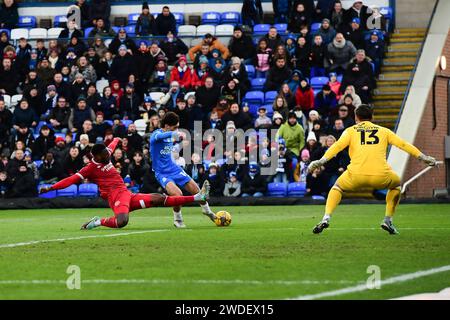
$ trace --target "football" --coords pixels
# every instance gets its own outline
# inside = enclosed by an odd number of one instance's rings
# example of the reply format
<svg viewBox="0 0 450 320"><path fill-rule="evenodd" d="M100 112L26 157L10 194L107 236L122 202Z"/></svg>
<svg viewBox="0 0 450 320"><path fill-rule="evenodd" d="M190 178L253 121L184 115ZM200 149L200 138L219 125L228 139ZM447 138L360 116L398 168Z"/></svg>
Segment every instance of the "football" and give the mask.
<svg viewBox="0 0 450 320"><path fill-rule="evenodd" d="M232 218L230 213L226 211L220 211L216 213L216 215L215 224L220 227L223 227L228 226L231 224Z"/></svg>

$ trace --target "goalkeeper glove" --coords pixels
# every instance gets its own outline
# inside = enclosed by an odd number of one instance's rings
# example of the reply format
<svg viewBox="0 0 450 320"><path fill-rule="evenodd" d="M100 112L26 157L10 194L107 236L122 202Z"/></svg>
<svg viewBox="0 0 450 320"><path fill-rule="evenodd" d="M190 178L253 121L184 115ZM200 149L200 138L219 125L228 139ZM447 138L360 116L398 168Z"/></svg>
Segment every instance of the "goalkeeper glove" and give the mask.
<svg viewBox="0 0 450 320"><path fill-rule="evenodd" d="M418 159L422 161L429 166L435 166L436 164L436 159L433 157L425 155L422 153L421 153L418 158Z"/></svg>
<svg viewBox="0 0 450 320"><path fill-rule="evenodd" d="M327 161L327 159L325 158L321 158L320 160L316 160L311 162L308 167L308 171L311 173L316 169L317 169L323 166Z"/></svg>

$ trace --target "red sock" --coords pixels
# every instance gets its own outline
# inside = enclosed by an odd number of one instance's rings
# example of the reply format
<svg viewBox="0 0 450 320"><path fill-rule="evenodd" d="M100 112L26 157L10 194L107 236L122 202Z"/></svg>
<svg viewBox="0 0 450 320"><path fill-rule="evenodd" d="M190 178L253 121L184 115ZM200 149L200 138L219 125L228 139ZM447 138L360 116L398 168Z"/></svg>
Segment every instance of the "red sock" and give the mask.
<svg viewBox="0 0 450 320"><path fill-rule="evenodd" d="M113 217L107 218L102 218L101 221L101 225L106 227L113 228L118 228L116 218L114 215Z"/></svg>
<svg viewBox="0 0 450 320"><path fill-rule="evenodd" d="M165 201L164 206L169 207L177 206L185 204L194 202L194 196L167 196L166 200Z"/></svg>

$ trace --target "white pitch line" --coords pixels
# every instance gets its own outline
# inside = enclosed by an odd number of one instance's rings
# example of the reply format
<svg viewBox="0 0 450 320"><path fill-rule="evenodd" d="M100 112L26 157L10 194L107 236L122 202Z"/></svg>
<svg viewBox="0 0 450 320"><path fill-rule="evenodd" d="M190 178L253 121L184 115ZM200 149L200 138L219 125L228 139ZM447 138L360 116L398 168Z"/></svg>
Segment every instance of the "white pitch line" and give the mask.
<svg viewBox="0 0 450 320"><path fill-rule="evenodd" d="M115 233L111 234L101 235L94 235L74 237L65 238L51 239L38 240L26 242L13 243L7 244L0 244L0 248L9 248L25 246L43 243L58 242L68 241L75 240L79 240L95 238L101 238L118 237L139 234L153 233L160 232L165 232L170 230L168 229L158 229L154 230L149 230L130 232Z"/></svg>
<svg viewBox="0 0 450 320"><path fill-rule="evenodd" d="M341 280L336 281L332 280L291 280L293 281L285 280L241 280L237 279L225 280L203 279L193 280L182 280L160 279L88 279L80 281L83 284L151 284L155 285L164 284L172 284L176 285L183 284L216 285L286 285L290 286L301 285L311 285L356 283L355 281ZM66 280L0 280L0 285L26 285L65 284Z"/></svg>
<svg viewBox="0 0 450 320"><path fill-rule="evenodd" d="M446 265L441 267L424 270L419 271L389 278L380 281L380 286L386 285L405 282L411 280L439 273L446 272L450 271L450 265ZM340 295L358 292L369 290L367 284L362 284L356 286L339 289L338 290L328 291L316 294L307 295L303 295L290 299L293 300L311 300L338 296Z"/></svg>

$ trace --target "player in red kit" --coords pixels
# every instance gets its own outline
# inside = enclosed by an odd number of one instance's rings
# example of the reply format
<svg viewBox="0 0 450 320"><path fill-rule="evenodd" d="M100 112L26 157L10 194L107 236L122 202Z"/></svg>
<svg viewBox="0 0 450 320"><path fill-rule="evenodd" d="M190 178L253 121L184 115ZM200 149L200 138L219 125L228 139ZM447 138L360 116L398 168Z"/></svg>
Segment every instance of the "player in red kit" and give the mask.
<svg viewBox="0 0 450 320"><path fill-rule="evenodd" d="M77 173L49 187L41 188L40 193L47 192L53 190L63 189L73 184L77 184L86 179L98 185L101 197L108 201L110 208L114 211L114 216L109 218L104 218L94 217L89 221L82 225L81 229L92 229L96 227L103 226L114 228L122 228L128 224L129 216L129 212L140 209L158 206L172 207L189 203L196 201L205 201L209 196L209 183L205 180L202 190L194 196L168 196L161 194L134 194L129 191L125 185L120 175L110 161L112 154L121 140L116 137L107 147L102 144L97 144L93 146L91 152L92 158L90 163L83 168Z"/></svg>

